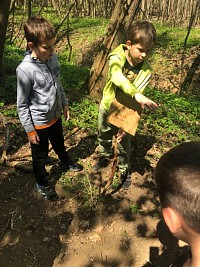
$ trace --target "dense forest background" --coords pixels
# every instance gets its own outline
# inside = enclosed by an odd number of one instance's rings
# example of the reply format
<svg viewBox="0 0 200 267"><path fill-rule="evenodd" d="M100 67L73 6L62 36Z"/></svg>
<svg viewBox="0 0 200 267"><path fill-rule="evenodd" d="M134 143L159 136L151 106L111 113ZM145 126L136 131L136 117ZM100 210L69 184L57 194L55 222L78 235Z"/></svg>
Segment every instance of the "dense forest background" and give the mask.
<svg viewBox="0 0 200 267"><path fill-rule="evenodd" d="M101 17L110 18L113 12L117 2L117 0L76 0L72 1L58 0L17 0L12 0L11 5L10 12L14 13L16 9L21 10L25 14L28 8L28 14L31 15L33 7L37 6L40 7L37 14L40 14L44 8L50 7L52 11L61 16L65 15L68 10L72 6L71 12L71 16L76 17L84 17L89 16L94 18L97 17ZM179 0L141 0L137 15L137 18L144 19L153 19L164 22L168 21L176 25L184 23L187 23L195 9L198 1L192 0L181 1ZM195 25L199 24L199 9L194 23ZM124 0L122 5L129 5L131 1Z"/></svg>
<svg viewBox="0 0 200 267"><path fill-rule="evenodd" d="M98 18L96 17L110 18L116 8L122 12L130 12L129 8L134 1L138 5L135 9L134 19L147 19L147 20L170 24L172 26L198 26L200 22L200 0L188 0L184 1L178 0L150 0L152 1L144 0L135 1L121 0L118 1L114 0L76 0L72 1L56 0L9 0L7 1L1 1L0 6L0 67L1 65L6 35L10 42L16 43L22 36L22 27L24 20L33 15L39 15L46 11L46 13L53 13L58 16L57 19L57 31L62 26L64 22L70 18L81 17L85 17ZM68 23L68 27L67 31L69 31L69 20Z"/></svg>

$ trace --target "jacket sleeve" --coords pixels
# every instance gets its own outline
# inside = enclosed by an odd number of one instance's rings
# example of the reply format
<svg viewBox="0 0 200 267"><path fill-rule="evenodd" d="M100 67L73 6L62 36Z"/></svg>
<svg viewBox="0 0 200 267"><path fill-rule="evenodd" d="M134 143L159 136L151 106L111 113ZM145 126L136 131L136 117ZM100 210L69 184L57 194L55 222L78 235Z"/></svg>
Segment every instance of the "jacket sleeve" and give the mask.
<svg viewBox="0 0 200 267"><path fill-rule="evenodd" d="M133 97L137 91L138 91L136 86L125 77L122 71L122 63L118 56L116 55L114 55L110 57L109 62L109 70L111 82L114 84L127 94Z"/></svg>
<svg viewBox="0 0 200 267"><path fill-rule="evenodd" d="M27 133L35 130L35 128L32 122L31 115L29 109L29 96L31 92L31 82L30 78L26 75L22 69L18 68L17 68L16 72L17 76L17 109L19 118L22 124L22 125Z"/></svg>

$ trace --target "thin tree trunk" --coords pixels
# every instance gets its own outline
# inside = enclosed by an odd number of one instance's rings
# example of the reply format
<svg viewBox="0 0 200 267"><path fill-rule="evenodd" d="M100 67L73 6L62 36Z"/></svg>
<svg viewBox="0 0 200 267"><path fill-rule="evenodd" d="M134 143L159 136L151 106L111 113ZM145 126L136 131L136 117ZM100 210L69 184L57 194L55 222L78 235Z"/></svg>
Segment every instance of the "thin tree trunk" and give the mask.
<svg viewBox="0 0 200 267"><path fill-rule="evenodd" d="M28 17L29 19L32 15L32 5L31 0L28 0Z"/></svg>
<svg viewBox="0 0 200 267"><path fill-rule="evenodd" d="M196 3L195 7L192 8L188 30L186 37L185 37L183 49L181 61L181 67L180 84L178 94L181 94L183 81L184 72L183 68L184 66L185 54L187 43L188 38L194 21L196 17L196 15L199 9L200 5L200 0L197 0Z"/></svg>
<svg viewBox="0 0 200 267"><path fill-rule="evenodd" d="M89 93L93 96L100 97L106 80L107 74L108 69L107 58L110 52L120 43L125 41L125 33L131 24L141 3L142 0L135 0L129 1L129 5L125 0L118 0L112 16L105 36L102 44L97 55L94 60L91 70L89 78L85 83L83 87L88 89Z"/></svg>
<svg viewBox="0 0 200 267"><path fill-rule="evenodd" d="M2 64L4 48L5 43L6 39L6 34L8 22L9 12L10 4L11 0L2 1L2 0L0 2L0 74L2 70Z"/></svg>
<svg viewBox="0 0 200 267"><path fill-rule="evenodd" d="M69 9L66 15L61 22L56 28L55 31L58 32L58 31L68 17L70 13L72 8L76 2L76 0L74 0L70 7L69 8Z"/></svg>

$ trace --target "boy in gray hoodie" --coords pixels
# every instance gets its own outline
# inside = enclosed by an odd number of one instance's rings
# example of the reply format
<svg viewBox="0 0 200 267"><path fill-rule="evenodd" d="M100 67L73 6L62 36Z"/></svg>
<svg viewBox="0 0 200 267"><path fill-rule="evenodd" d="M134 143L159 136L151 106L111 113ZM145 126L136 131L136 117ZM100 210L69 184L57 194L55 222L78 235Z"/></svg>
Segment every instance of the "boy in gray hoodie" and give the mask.
<svg viewBox="0 0 200 267"><path fill-rule="evenodd" d="M82 170L82 166L78 164L73 164L70 160L64 145L64 140L62 126L61 114L62 110L66 120L69 120L69 110L67 98L60 82L60 67L57 57L54 52L54 46L56 34L54 27L45 19L41 17L31 17L24 25L25 36L30 49L16 70L17 76L17 106L19 118L26 132L31 145L32 158L33 162L33 170L36 180L36 190L46 199L52 201L56 201L58 197L55 191L48 181L48 173L45 168L45 164L48 156L48 146L50 141L55 152L59 158L60 165L68 170L77 171Z"/></svg>

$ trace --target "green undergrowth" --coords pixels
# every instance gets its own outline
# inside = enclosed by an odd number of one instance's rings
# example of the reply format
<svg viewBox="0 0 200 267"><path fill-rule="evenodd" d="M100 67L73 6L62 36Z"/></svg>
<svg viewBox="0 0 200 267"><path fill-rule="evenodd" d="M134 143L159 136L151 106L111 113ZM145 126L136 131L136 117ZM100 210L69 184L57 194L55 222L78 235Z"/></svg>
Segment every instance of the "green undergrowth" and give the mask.
<svg viewBox="0 0 200 267"><path fill-rule="evenodd" d="M155 136L158 143L172 144L176 145L178 143L186 141L197 140L199 139L200 127L199 120L200 122L200 113L199 98L192 96L184 97L169 93L164 92L158 89L152 89L148 88L146 91L146 95L160 105L156 111L145 110L141 121L139 125L139 131L143 133L147 131L150 134Z"/></svg>
<svg viewBox="0 0 200 267"><path fill-rule="evenodd" d="M158 89L152 89L148 88L146 91L146 95L160 105L159 108L153 111L146 109L144 109L138 129L139 133L147 135L153 135L158 143L169 143L176 144L185 141L195 140L199 139L200 127L199 123L200 119L200 112L199 99L195 97L183 97L161 91ZM97 131L98 105L94 99L88 96L86 96L78 102L73 102L70 108L71 112L71 119L67 124L70 130L78 126L79 128L87 129L92 135Z"/></svg>
<svg viewBox="0 0 200 267"><path fill-rule="evenodd" d="M70 130L76 127L86 130L91 134L95 134L97 130L98 110L98 106L93 98L87 96L83 98L78 102L73 102L70 107L70 119L68 122L64 122L67 126L69 130Z"/></svg>
<svg viewBox="0 0 200 267"><path fill-rule="evenodd" d="M169 27L169 26L158 23L155 24L155 25L157 32L157 41L156 46L160 48L160 47L166 50L177 52L180 52L180 49L183 48L185 38L188 30L187 27ZM190 48L199 44L200 30L200 28L196 27L191 29L190 34L187 41L187 50L189 51Z"/></svg>
<svg viewBox="0 0 200 267"><path fill-rule="evenodd" d="M17 84L16 75L16 69L19 64L23 58L23 52L18 48L8 43L7 42L4 51L4 53L2 67L2 75L0 81L0 99L1 105L2 105L10 103L15 103L16 101L16 88Z"/></svg>

